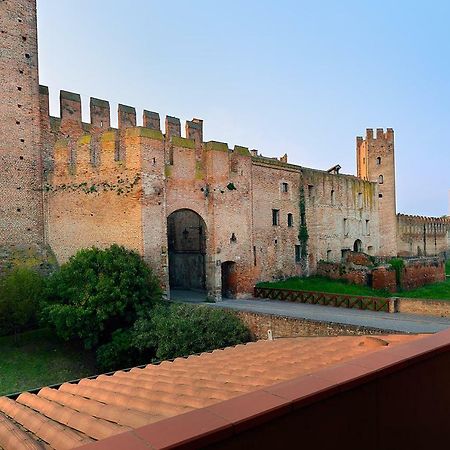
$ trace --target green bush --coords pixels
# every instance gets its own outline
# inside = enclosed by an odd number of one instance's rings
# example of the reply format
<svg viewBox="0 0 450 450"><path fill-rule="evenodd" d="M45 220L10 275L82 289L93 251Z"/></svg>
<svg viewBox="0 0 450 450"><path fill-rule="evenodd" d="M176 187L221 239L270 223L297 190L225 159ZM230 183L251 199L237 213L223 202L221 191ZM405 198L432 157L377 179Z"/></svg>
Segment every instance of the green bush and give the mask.
<svg viewBox="0 0 450 450"><path fill-rule="evenodd" d="M44 292L44 282L43 277L31 269L23 267L17 267L0 279L0 335L6 335L22 331L26 328L36 325L39 304Z"/></svg>
<svg viewBox="0 0 450 450"><path fill-rule="evenodd" d="M133 335L131 330L117 330L113 333L111 342L108 343L101 346L97 349L96 356L97 365L100 370L106 372L130 367L148 362L148 360L142 360L142 353L136 349L133 344Z"/></svg>
<svg viewBox="0 0 450 450"><path fill-rule="evenodd" d="M394 258L389 261L389 263L396 273L396 280L397 286L400 286L402 280L403 270L405 266L404 260L400 258Z"/></svg>
<svg viewBox="0 0 450 450"><path fill-rule="evenodd" d="M110 342L114 331L131 327L139 315L149 310L162 297L158 281L151 270L137 253L114 244L109 249L103 250L95 248L81 250L49 278L47 285L47 295L42 314L43 320L54 328L59 336L66 340L80 338L87 349L95 348L99 345Z"/></svg>
<svg viewBox="0 0 450 450"><path fill-rule="evenodd" d="M154 348L156 358L160 360L171 359L182 356L203 352L247 342L251 340L249 329L233 314L226 311L205 306L199 306L180 304L164 305L155 308L150 318L139 318L134 327L134 346L141 352L147 351Z"/></svg>

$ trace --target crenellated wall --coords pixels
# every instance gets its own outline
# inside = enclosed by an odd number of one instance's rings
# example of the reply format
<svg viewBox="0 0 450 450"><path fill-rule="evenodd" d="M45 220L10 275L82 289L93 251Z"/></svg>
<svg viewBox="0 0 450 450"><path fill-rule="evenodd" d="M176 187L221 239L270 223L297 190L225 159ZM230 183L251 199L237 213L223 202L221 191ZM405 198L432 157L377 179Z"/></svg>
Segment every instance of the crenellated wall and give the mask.
<svg viewBox="0 0 450 450"><path fill-rule="evenodd" d="M400 256L433 256L442 255L446 257L450 257L450 243L449 239L450 233L450 218L446 217L442 218L438 218L397 214L398 244L398 252Z"/></svg>
<svg viewBox="0 0 450 450"><path fill-rule="evenodd" d="M89 102L90 122L83 123L81 95L61 90L59 118L49 116L49 88L39 85L37 51L36 0L0 0L0 74L0 253L10 255L16 248L41 254L50 246L59 262L64 262L80 248L93 246L106 247L116 243L138 251L156 270L165 289L170 283L169 263L176 261L177 283L182 287L189 287L190 261L196 261L197 286L206 289L210 297L219 299L221 295L249 295L256 281L315 273L318 261L338 262L350 249L387 257L399 254L441 254L448 251L448 220L396 216L394 138L393 129L367 130L365 139L357 138L358 177L339 174L339 164L326 172L289 164L285 155L280 158L266 158L247 148L214 141L203 142L203 120L193 119L182 125L178 117L166 116L162 121L158 113L144 109L140 128L135 107L118 105L116 129L111 127L111 110L109 101L93 98ZM187 245L169 249L169 242L192 239L194 232L205 242L195 251ZM168 217L179 222L169 230Z"/></svg>

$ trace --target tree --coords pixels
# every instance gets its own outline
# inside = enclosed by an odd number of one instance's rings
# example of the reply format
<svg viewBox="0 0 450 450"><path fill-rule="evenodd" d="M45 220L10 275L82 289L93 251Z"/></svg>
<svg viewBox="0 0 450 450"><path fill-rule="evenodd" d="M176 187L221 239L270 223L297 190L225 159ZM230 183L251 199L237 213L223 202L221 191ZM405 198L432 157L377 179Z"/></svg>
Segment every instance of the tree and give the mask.
<svg viewBox="0 0 450 450"><path fill-rule="evenodd" d="M103 343L110 342L114 331L131 327L139 315L145 314L161 297L161 290L157 279L138 253L117 245L113 245L104 251L94 247L81 250L49 278L46 301L43 310L43 318L56 329L57 334L64 339L80 338L87 349L94 348Z"/></svg>
<svg viewBox="0 0 450 450"><path fill-rule="evenodd" d="M0 279L0 335L5 334L16 333L31 325L36 322L39 303L44 293L44 281L41 275L30 269L23 267L17 267Z"/></svg>

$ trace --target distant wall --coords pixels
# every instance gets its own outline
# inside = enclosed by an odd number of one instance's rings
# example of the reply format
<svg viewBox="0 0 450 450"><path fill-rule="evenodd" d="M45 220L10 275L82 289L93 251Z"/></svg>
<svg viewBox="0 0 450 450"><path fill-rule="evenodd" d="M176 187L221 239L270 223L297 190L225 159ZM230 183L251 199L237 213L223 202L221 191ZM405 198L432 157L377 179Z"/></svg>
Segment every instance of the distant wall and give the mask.
<svg viewBox="0 0 450 450"><path fill-rule="evenodd" d="M449 247L450 218L440 218L416 216L398 214L397 217L398 252L400 256L424 256L443 255L450 258Z"/></svg>

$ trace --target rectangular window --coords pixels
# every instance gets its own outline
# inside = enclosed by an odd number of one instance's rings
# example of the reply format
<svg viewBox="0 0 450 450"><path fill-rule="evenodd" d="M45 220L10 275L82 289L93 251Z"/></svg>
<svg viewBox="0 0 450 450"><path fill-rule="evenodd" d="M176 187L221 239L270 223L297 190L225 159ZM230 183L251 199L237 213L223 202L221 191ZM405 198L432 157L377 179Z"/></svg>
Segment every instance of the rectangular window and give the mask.
<svg viewBox="0 0 450 450"><path fill-rule="evenodd" d="M293 227L293 214L289 213L287 217L288 227Z"/></svg>
<svg viewBox="0 0 450 450"><path fill-rule="evenodd" d="M343 230L344 236L347 236L349 234L349 230L348 219L344 218L343 221Z"/></svg>
<svg viewBox="0 0 450 450"><path fill-rule="evenodd" d="M295 245L295 261L296 263L300 263L301 261L301 253L302 253L301 249L301 245Z"/></svg>
<svg viewBox="0 0 450 450"><path fill-rule="evenodd" d="M368 237L370 234L370 222L371 221L367 220L365 222L365 233Z"/></svg>
<svg viewBox="0 0 450 450"><path fill-rule="evenodd" d="M284 182L282 182L281 187L281 189L283 193L287 193L289 188L288 185L288 183Z"/></svg>
<svg viewBox="0 0 450 450"><path fill-rule="evenodd" d="M274 226L278 226L280 223L280 211L277 209L272 209L272 225Z"/></svg>
<svg viewBox="0 0 450 450"><path fill-rule="evenodd" d="M335 204L335 192L333 189L331 192L331 205L334 206Z"/></svg>
<svg viewBox="0 0 450 450"><path fill-rule="evenodd" d="M327 250L327 259L326 259L328 262L331 261L332 257L332 250Z"/></svg>
<svg viewBox="0 0 450 450"><path fill-rule="evenodd" d="M314 186L312 185L308 185L308 195L309 199L312 199L314 196Z"/></svg>
<svg viewBox="0 0 450 450"><path fill-rule="evenodd" d="M360 208L364 207L363 206L363 195L362 193L358 193L358 203L357 207Z"/></svg>

